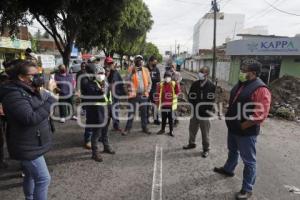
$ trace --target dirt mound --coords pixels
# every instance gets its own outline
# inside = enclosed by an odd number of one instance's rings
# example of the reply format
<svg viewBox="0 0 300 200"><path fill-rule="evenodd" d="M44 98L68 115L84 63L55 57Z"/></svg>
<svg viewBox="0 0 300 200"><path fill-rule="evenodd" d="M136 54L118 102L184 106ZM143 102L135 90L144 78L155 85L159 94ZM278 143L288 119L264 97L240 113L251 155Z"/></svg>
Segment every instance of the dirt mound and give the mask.
<svg viewBox="0 0 300 200"><path fill-rule="evenodd" d="M289 120L295 120L299 118L300 116L300 77L295 77L286 75L281 78L271 83L270 88L272 92L272 104L271 113L276 116L282 117Z"/></svg>

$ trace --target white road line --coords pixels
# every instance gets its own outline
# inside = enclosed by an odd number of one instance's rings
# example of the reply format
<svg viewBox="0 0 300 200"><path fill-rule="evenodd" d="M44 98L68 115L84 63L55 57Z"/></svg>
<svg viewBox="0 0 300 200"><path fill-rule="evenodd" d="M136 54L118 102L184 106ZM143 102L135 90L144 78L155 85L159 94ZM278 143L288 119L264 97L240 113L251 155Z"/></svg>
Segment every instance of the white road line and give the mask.
<svg viewBox="0 0 300 200"><path fill-rule="evenodd" d="M158 145L156 145L155 152L154 165L153 174L152 191L151 196L151 200L162 200L162 147Z"/></svg>

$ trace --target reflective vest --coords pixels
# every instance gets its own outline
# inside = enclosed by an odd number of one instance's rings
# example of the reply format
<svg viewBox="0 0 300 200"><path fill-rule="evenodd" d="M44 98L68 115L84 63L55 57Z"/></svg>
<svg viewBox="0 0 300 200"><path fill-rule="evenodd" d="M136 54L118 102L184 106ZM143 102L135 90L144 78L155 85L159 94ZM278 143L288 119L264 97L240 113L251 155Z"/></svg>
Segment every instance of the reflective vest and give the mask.
<svg viewBox="0 0 300 200"><path fill-rule="evenodd" d="M137 96L137 92L139 84L137 71L136 73L132 75L131 80L132 84L129 85L128 92L128 98L133 98ZM147 91L149 84L150 80L149 79L149 72L147 68L146 67L142 67L142 75L144 86L144 90L145 90L143 95L147 96L147 97L149 96L149 92ZM133 68L133 67L130 67L128 70L128 71L130 74Z"/></svg>
<svg viewBox="0 0 300 200"><path fill-rule="evenodd" d="M172 83L172 110L176 110L178 106L178 99L176 94L175 91L176 82L174 81L170 82ZM159 110L161 109L162 101L162 96L164 84L164 82L161 82L160 85L160 89L159 104Z"/></svg>
<svg viewBox="0 0 300 200"><path fill-rule="evenodd" d="M110 90L107 96L107 94L104 95L104 100L106 101L102 102L98 102L94 105L111 105L112 101L112 94ZM101 87L98 81L97 80L93 81L96 83L99 88L101 88Z"/></svg>

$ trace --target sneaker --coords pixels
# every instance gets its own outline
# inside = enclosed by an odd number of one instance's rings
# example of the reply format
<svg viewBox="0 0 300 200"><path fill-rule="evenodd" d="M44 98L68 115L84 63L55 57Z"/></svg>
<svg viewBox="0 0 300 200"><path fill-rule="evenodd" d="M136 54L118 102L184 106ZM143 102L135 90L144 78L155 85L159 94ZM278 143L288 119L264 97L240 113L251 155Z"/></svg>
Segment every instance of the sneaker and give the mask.
<svg viewBox="0 0 300 200"><path fill-rule="evenodd" d="M209 155L209 151L203 151L201 155L203 158L207 158Z"/></svg>
<svg viewBox="0 0 300 200"><path fill-rule="evenodd" d="M157 135L161 135L165 133L165 131L163 130L161 130L157 132Z"/></svg>
<svg viewBox="0 0 300 200"><path fill-rule="evenodd" d="M84 145L86 149L91 150L92 149L91 142L86 142L88 143L84 143L86 144Z"/></svg>
<svg viewBox="0 0 300 200"><path fill-rule="evenodd" d="M170 135L168 136L175 137L174 132L175 131L171 131L167 134Z"/></svg>
<svg viewBox="0 0 300 200"><path fill-rule="evenodd" d="M222 167L217 168L219 167L215 167L213 171L222 175L223 175L227 177L233 177L234 175L235 174L230 172L224 171L226 170Z"/></svg>
<svg viewBox="0 0 300 200"><path fill-rule="evenodd" d="M130 134L131 130L129 129L127 130L125 130L121 132L122 137L123 136L127 136L126 135Z"/></svg>
<svg viewBox="0 0 300 200"><path fill-rule="evenodd" d="M185 150L187 150L196 148L196 144L189 144L185 146L183 146L184 151Z"/></svg>
<svg viewBox="0 0 300 200"><path fill-rule="evenodd" d="M71 120L77 120L78 119L77 116L72 116Z"/></svg>
<svg viewBox="0 0 300 200"><path fill-rule="evenodd" d="M105 148L103 151L103 153L115 155L113 154L117 153L113 150L112 149L112 148Z"/></svg>
<svg viewBox="0 0 300 200"><path fill-rule="evenodd" d="M121 134L123 130L120 128L113 128L113 131L117 132L121 132Z"/></svg>
<svg viewBox="0 0 300 200"><path fill-rule="evenodd" d="M242 190L236 194L236 199L239 200L246 200L250 198L251 198L252 194L252 192L247 192L243 190Z"/></svg>
<svg viewBox="0 0 300 200"><path fill-rule="evenodd" d="M97 162L103 162L103 159L100 153L98 151L97 153L93 153L92 158L94 160Z"/></svg>
<svg viewBox="0 0 300 200"><path fill-rule="evenodd" d="M66 119L64 118L62 118L58 121L61 123L65 123L66 121Z"/></svg>
<svg viewBox="0 0 300 200"><path fill-rule="evenodd" d="M145 128L141 131L144 133L150 135L152 133L147 129L149 128Z"/></svg>

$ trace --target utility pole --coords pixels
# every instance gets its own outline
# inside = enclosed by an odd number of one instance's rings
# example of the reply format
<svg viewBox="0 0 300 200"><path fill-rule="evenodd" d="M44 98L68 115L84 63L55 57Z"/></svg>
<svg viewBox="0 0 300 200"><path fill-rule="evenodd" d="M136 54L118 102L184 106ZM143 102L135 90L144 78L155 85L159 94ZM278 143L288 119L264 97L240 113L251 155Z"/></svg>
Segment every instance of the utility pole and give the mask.
<svg viewBox="0 0 300 200"><path fill-rule="evenodd" d="M178 50L178 54L176 55L179 55L180 51L180 44L178 44L177 49Z"/></svg>
<svg viewBox="0 0 300 200"><path fill-rule="evenodd" d="M175 44L174 53L176 57L176 54L177 50L176 52L177 46L177 40L175 40Z"/></svg>
<svg viewBox="0 0 300 200"><path fill-rule="evenodd" d="M217 24L217 12L219 12L218 5L216 0L213 0L212 2L212 6L214 17L214 28L213 35L214 33L213 38L213 61L212 78L214 82L216 79L216 63L217 65L216 61L217 57L216 59L216 40Z"/></svg>

